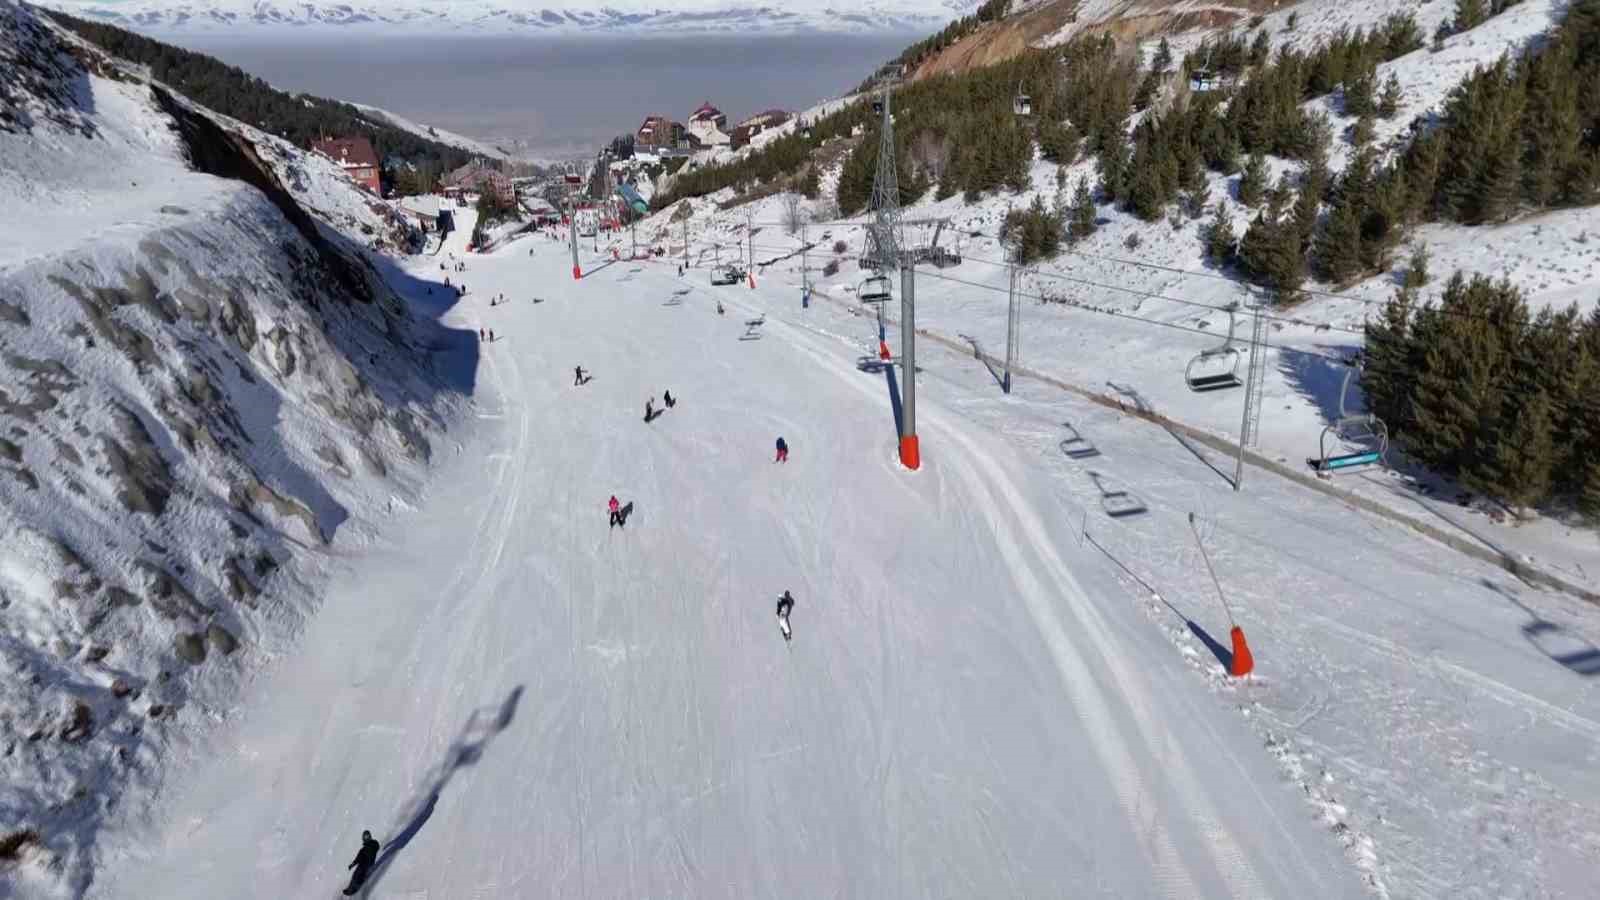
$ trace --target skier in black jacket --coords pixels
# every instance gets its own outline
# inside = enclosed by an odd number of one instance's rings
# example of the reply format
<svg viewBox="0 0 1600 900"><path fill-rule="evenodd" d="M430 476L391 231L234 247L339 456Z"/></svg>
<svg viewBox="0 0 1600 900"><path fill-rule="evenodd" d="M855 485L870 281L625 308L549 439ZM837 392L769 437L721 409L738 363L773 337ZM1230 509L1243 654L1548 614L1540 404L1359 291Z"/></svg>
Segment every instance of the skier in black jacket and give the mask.
<svg viewBox="0 0 1600 900"><path fill-rule="evenodd" d="M361 887L368 877L377 859L380 845L372 836L370 831L363 831L361 849L347 869L354 869L350 885L342 892L346 895L354 895Z"/></svg>
<svg viewBox="0 0 1600 900"><path fill-rule="evenodd" d="M789 591L785 590L777 602L776 611L782 633L786 642L790 640L792 635L788 620L791 611L796 602Z"/></svg>

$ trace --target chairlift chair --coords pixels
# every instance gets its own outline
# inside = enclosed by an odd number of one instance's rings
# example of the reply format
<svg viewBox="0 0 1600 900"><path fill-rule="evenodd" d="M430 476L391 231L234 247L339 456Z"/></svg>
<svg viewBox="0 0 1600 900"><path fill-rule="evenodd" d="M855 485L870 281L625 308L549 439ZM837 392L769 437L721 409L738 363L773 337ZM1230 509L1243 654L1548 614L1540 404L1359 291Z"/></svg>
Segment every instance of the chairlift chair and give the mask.
<svg viewBox="0 0 1600 900"><path fill-rule="evenodd" d="M1028 94L1023 93L1019 93L1014 97L1013 110L1015 115L1021 117L1032 115L1031 98Z"/></svg>
<svg viewBox="0 0 1600 900"><path fill-rule="evenodd" d="M885 275L874 275L865 279L857 289L857 296L860 303L873 304L880 304L891 300L890 281Z"/></svg>
<svg viewBox="0 0 1600 900"><path fill-rule="evenodd" d="M1239 387L1243 384L1239 371L1242 355L1234 343L1236 320L1236 306L1229 306L1229 325L1228 334L1221 346L1202 351L1187 364L1185 371L1185 379L1188 386L1193 392L1208 392Z"/></svg>
<svg viewBox="0 0 1600 900"><path fill-rule="evenodd" d="M1326 477L1337 471L1359 468L1385 462L1388 443L1387 425L1373 413L1350 415L1346 409L1349 389L1358 367L1352 362L1342 382L1339 405L1339 415L1335 422L1323 429L1319 442L1319 457L1308 460L1308 464L1321 476ZM1336 449L1344 449L1344 453L1332 453Z"/></svg>

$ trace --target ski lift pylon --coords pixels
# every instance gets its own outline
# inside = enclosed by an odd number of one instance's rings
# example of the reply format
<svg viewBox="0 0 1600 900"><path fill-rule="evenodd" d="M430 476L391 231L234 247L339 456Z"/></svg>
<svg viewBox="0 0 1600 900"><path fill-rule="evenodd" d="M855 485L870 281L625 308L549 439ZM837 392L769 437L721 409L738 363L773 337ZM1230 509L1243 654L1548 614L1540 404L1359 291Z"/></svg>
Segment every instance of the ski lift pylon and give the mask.
<svg viewBox="0 0 1600 900"><path fill-rule="evenodd" d="M1205 392L1228 389L1240 386L1242 382L1238 371L1241 358L1238 348L1234 345L1237 304L1227 307L1229 318L1228 335L1220 346L1202 351L1187 364L1184 375L1187 385L1193 392Z"/></svg>

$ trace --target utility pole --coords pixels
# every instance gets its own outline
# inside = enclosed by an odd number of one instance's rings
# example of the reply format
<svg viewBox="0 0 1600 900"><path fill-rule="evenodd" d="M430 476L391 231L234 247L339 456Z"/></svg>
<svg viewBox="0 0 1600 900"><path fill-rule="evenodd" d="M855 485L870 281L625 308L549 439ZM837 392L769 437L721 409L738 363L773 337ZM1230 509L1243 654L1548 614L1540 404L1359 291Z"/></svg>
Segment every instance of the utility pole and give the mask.
<svg viewBox="0 0 1600 900"><path fill-rule="evenodd" d="M916 380L914 306L914 260L908 252L901 270L902 284L902 305L901 320L902 336L903 410L900 440L900 456L903 465L912 470L920 468L920 451L915 422L915 386Z"/></svg>
<svg viewBox="0 0 1600 900"><path fill-rule="evenodd" d="M1247 369L1242 417L1233 487L1236 492L1241 491L1246 446L1255 442L1259 424L1259 413L1261 386L1264 379L1267 345L1263 304L1259 302L1253 306L1252 338L1250 344L1250 356Z"/></svg>
<svg viewBox="0 0 1600 900"><path fill-rule="evenodd" d="M747 275L750 288L754 289L756 285L754 276L753 243L753 205L747 207L747 244L748 248Z"/></svg>
<svg viewBox="0 0 1600 900"><path fill-rule="evenodd" d="M572 260L572 272L575 280L581 279L581 269L578 256L577 233L576 224L577 206L575 193L569 189L568 217L569 221L569 238Z"/></svg>
<svg viewBox="0 0 1600 900"><path fill-rule="evenodd" d="M801 225L801 237L802 245L801 249L802 263L802 308L809 308L810 287L807 249L808 251L807 226Z"/></svg>
<svg viewBox="0 0 1600 900"><path fill-rule="evenodd" d="M1003 392L1007 394L1011 392L1012 369L1016 361L1019 343L1020 296L1019 285L1021 270L1014 265L1010 269L1008 308L1007 346L1003 386Z"/></svg>
<svg viewBox="0 0 1600 900"><path fill-rule="evenodd" d="M684 267L687 272L689 265L689 247L688 224L688 217L686 216L683 221L683 238L684 242L683 259Z"/></svg>

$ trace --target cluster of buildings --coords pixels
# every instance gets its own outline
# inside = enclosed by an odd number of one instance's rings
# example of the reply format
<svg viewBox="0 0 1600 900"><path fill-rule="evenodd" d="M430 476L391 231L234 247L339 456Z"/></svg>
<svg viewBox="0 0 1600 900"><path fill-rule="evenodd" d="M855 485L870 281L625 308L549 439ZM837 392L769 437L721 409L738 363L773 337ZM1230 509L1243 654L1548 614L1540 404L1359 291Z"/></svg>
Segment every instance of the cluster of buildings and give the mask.
<svg viewBox="0 0 1600 900"><path fill-rule="evenodd" d="M723 147L738 149L748 144L754 136L789 120L789 113L776 109L764 111L739 122L730 131L726 115L706 101L690 115L686 125L658 114L647 116L634 135L635 151L667 156Z"/></svg>

